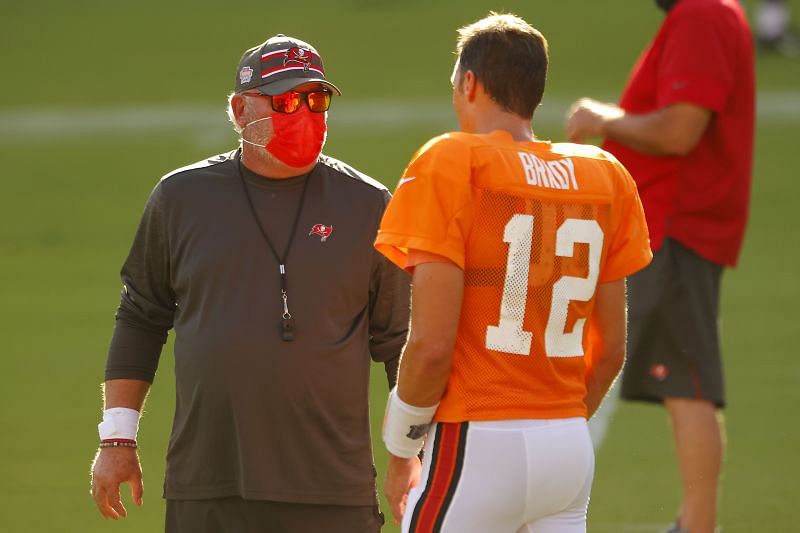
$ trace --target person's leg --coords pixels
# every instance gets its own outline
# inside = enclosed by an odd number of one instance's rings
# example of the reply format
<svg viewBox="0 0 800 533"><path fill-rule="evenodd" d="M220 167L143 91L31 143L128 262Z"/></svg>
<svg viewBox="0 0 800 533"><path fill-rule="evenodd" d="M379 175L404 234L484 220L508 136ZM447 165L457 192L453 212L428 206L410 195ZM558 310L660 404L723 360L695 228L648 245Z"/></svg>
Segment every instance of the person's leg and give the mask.
<svg viewBox="0 0 800 533"><path fill-rule="evenodd" d="M620 381L620 398L629 401L641 401L661 403L666 391L673 387L672 383L680 373L675 367L680 362L671 360L675 352L672 338L664 324L665 310L669 305L670 295L676 291L675 277L671 254L670 243L666 241L663 248L656 252L650 264L643 269L628 278L628 320L627 355Z"/></svg>
<svg viewBox="0 0 800 533"><path fill-rule="evenodd" d="M379 533L384 521L377 505L354 506L243 500L242 512L245 516L246 528L236 531L236 533L302 533L322 531L329 533Z"/></svg>
<svg viewBox="0 0 800 533"><path fill-rule="evenodd" d="M518 530L517 533L586 533L587 529L587 511L593 478L593 475L589 475L583 488L571 506L560 512L538 519L531 523L525 525Z"/></svg>
<svg viewBox="0 0 800 533"><path fill-rule="evenodd" d="M328 533L379 533L383 523L383 517L377 505L355 506L305 504L243 499L239 497L228 497L205 500L167 500L167 508L165 526L166 533L304 533L312 531L324 531Z"/></svg>
<svg viewBox="0 0 800 533"><path fill-rule="evenodd" d="M527 434L529 461L529 495L525 516L527 523L518 529L516 533L585 533L589 500L594 474L594 455L585 420L573 420L558 426L555 420L551 425L530 429Z"/></svg>
<svg viewBox="0 0 800 533"><path fill-rule="evenodd" d="M718 331L719 297L722 268L709 262L675 241L667 239L651 265L631 279L630 304L629 362L626 366L627 381L623 381L622 397L626 399L663 402L671 417L677 457L683 481L684 520L679 521L685 530L687 523L696 524L699 529L688 529L692 533L713 532L716 513L717 485L721 464L723 438L716 411L725 405L724 383ZM653 293L653 287L661 285L663 292ZM701 522L711 519L711 526L700 526Z"/></svg>
<svg viewBox="0 0 800 533"><path fill-rule="evenodd" d="M715 405L709 401L683 398L666 398L664 403L671 417L673 432L682 481L683 490L682 505L678 526L692 533L713 533L715 529L718 491L718 484L721 468L724 445L724 431L720 416Z"/></svg>
<svg viewBox="0 0 800 533"><path fill-rule="evenodd" d="M241 498L235 497L228 497L200 500L178 500L168 499L166 503L165 533L247 533L243 513L239 512L242 502Z"/></svg>
<svg viewBox="0 0 800 533"><path fill-rule="evenodd" d="M673 434L682 481L682 506L678 525L692 533L711 533L715 530L719 480L724 446L724 434L719 410L724 404L724 385L719 336L719 298L722 269L700 257L678 243L674 243L674 259L680 282L679 296L680 306L674 309L680 311L671 323L675 337L687 362L692 389L692 395L665 393L664 404L671 418Z"/></svg>
<svg viewBox="0 0 800 533"><path fill-rule="evenodd" d="M504 426L503 422L436 423L431 429L426 444L422 475L419 486L411 491L402 525L403 533L483 533L489 531L500 533L514 533L521 522L526 486L526 454L524 437L519 429L498 429L493 426Z"/></svg>
<svg viewBox="0 0 800 533"><path fill-rule="evenodd" d="M594 456L586 420L582 418L569 419L481 421L457 424L437 423L429 434L420 486L411 493L401 531L415 533L515 533L530 525L530 531L548 533L584 533L586 526L586 513L593 476Z"/></svg>

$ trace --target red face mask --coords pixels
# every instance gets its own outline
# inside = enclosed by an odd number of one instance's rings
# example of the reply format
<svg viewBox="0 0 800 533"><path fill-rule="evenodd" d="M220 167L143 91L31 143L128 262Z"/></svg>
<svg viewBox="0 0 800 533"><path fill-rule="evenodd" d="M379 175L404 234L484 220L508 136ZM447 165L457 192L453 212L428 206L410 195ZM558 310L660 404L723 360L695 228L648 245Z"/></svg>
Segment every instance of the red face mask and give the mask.
<svg viewBox="0 0 800 533"><path fill-rule="evenodd" d="M314 162L321 152L326 138L326 130L325 113L315 113L310 111L307 106L302 106L293 114L277 113L271 115L273 130L273 137L265 146L266 150L282 162L291 167L304 167Z"/></svg>

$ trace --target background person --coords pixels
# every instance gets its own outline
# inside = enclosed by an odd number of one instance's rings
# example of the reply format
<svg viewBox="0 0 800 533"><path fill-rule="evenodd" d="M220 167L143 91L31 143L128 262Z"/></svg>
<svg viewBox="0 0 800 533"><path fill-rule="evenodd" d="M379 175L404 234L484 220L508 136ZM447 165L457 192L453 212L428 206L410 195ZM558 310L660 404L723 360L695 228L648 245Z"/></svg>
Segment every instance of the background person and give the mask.
<svg viewBox="0 0 800 533"><path fill-rule="evenodd" d="M724 442L723 429L718 410L726 405L718 331L720 281L723 268L735 265L741 249L749 206L754 130L754 73L753 40L740 4L733 0L662 0L657 3L669 12L655 38L635 67L618 107L583 98L574 105L567 120L567 135L577 143L588 137L605 136L605 148L617 156L636 180L647 217L654 256L652 264L629 280L630 313L629 360L623 374L621 394L624 399L663 403L670 415L683 484L683 499L675 532L712 533L716 524L717 492Z"/></svg>
<svg viewBox="0 0 800 533"><path fill-rule="evenodd" d="M762 50L771 51L784 55L792 57L800 55L800 37L791 25L791 11L790 6L786 0L760 0L755 8L754 27L757 40Z"/></svg>

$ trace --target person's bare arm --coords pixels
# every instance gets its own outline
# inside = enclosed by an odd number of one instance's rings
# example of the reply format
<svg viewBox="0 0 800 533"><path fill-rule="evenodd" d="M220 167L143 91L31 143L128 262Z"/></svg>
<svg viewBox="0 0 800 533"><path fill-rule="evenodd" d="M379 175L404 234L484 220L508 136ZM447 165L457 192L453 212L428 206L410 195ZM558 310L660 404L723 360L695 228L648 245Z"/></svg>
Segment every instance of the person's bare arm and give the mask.
<svg viewBox="0 0 800 533"><path fill-rule="evenodd" d="M146 397L151 385L149 382L135 379L115 379L104 382L104 409L108 409L116 407L123 407L139 411L141 412Z"/></svg>
<svg viewBox="0 0 800 533"><path fill-rule="evenodd" d="M436 405L443 396L449 374L462 301L464 277L463 272L456 264L449 262L420 263L415 269L412 286L411 328L408 342L402 354L397 389L397 394L401 400L414 406L425 407ZM397 523L401 520L405 510L408 492L419 482L420 466L418 457L403 458L390 454L387 474L384 486L386 495Z"/></svg>
<svg viewBox="0 0 800 533"><path fill-rule="evenodd" d="M709 109L690 103L673 103L651 113L640 114L628 113L617 106L585 98L576 102L569 111L567 121L567 136L573 142L584 142L585 138L604 137L620 143L642 153L657 156L684 156L691 152L699 142L711 119L712 113Z"/></svg>
<svg viewBox="0 0 800 533"><path fill-rule="evenodd" d="M448 378L462 302L464 277L462 270L452 262L434 262L417 265L413 276L411 329L408 341L402 355L398 383L398 395L404 402L418 406L430 406L438 403L443 395Z"/></svg>
<svg viewBox="0 0 800 533"><path fill-rule="evenodd" d="M598 347L599 351L595 356L591 373L587 377L587 393L585 398L589 418L594 414L619 373L624 363L626 351L627 317L626 292L626 280L625 278L615 281L597 284L596 299L592 318L595 322L595 326L602 332L602 345Z"/></svg>
<svg viewBox="0 0 800 533"><path fill-rule="evenodd" d="M137 505L141 505L143 496L142 472L136 449L127 447L110 447L99 449L92 466L92 477L91 492L99 511L103 517L116 520L127 515L127 511L121 501L120 492L120 484L130 482L132 499ZM131 379L107 380L104 385L104 408L124 407L141 412L146 397L150 387L150 382Z"/></svg>

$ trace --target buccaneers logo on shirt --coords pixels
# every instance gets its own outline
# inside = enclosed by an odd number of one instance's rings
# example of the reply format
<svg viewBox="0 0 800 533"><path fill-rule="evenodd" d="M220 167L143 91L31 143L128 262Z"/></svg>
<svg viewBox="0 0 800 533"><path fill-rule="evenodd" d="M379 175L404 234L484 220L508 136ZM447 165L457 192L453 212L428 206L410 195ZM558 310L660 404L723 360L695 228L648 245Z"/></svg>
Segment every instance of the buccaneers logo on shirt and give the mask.
<svg viewBox="0 0 800 533"><path fill-rule="evenodd" d="M332 233L333 229L333 226L327 226L323 224L315 224L311 229L308 235L317 235L321 237L321 242L325 242Z"/></svg>
<svg viewBox="0 0 800 533"><path fill-rule="evenodd" d="M669 375L669 371L668 367L662 364L655 364L650 367L649 373L652 377L659 381L665 381Z"/></svg>
<svg viewBox="0 0 800 533"><path fill-rule="evenodd" d="M310 51L299 47L291 47L286 51L283 62L284 66L291 64L299 65L302 66L305 71L309 70L312 58Z"/></svg>

